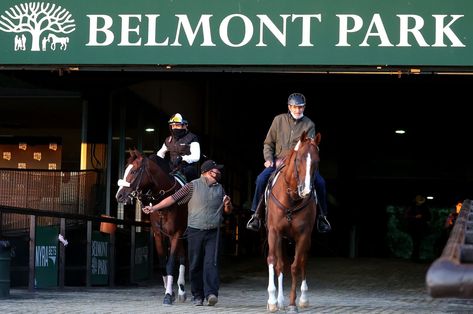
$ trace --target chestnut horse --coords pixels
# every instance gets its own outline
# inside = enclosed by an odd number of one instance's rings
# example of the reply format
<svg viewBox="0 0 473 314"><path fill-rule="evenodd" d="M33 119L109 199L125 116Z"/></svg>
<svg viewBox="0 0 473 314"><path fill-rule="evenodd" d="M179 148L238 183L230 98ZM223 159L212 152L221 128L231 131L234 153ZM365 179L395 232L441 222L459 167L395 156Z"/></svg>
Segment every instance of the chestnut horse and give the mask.
<svg viewBox="0 0 473 314"><path fill-rule="evenodd" d="M287 238L294 242L295 248L294 259L290 266L291 272L291 285L287 313L297 313L298 309L296 305L296 288L299 277L301 281L301 294L299 300L299 308L308 307L309 303L307 294L308 288L306 280L306 266L311 243L312 231L316 220L317 200L313 184L319 161L319 145L321 137L319 132L313 140L304 132L296 146L285 159L283 164L266 190L267 208L267 227L268 249L267 263L269 276L267 309L271 312L284 309L283 278L286 254L283 244ZM278 281L276 287L275 280L275 275Z"/></svg>
<svg viewBox="0 0 473 314"><path fill-rule="evenodd" d="M154 233L155 247L157 252L160 270L163 277L165 292L163 304L170 305L174 302L173 284L176 262L178 258L179 266L179 274L177 282L178 286L178 300L182 302L186 301L185 282L185 257L184 236L187 226L187 206L176 204L164 210L160 211L156 211L150 215L150 221L152 229ZM135 150L130 152L130 155L123 179L118 182L119 188L116 194L117 201L126 204L132 203L134 199L138 200L143 206L152 203L157 203L181 188L183 183L168 173L169 168L166 161L157 156L152 160L144 156L139 151Z"/></svg>

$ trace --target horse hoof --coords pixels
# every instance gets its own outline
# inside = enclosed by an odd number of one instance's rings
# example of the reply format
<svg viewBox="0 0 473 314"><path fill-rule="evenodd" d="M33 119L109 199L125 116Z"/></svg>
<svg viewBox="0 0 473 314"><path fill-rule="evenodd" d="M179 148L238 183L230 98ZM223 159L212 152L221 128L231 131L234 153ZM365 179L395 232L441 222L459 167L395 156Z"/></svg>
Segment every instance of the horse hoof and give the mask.
<svg viewBox="0 0 473 314"><path fill-rule="evenodd" d="M268 302L267 306L267 310L271 313L277 312L278 310L278 308L276 304L269 304Z"/></svg>
<svg viewBox="0 0 473 314"><path fill-rule="evenodd" d="M168 293L166 293L163 300L163 305L167 305L168 306L172 305L173 301L173 297Z"/></svg>
<svg viewBox="0 0 473 314"><path fill-rule="evenodd" d="M183 294L179 294L178 297L178 301L182 303L184 303L186 301L187 297L186 293L184 292Z"/></svg>
<svg viewBox="0 0 473 314"><path fill-rule="evenodd" d="M293 305L288 305L286 309L286 313L290 314L294 314L298 313L298 309L297 306Z"/></svg>
<svg viewBox="0 0 473 314"><path fill-rule="evenodd" d="M301 308L305 308L309 307L309 302L307 301L303 301L305 302L299 302L299 307Z"/></svg>

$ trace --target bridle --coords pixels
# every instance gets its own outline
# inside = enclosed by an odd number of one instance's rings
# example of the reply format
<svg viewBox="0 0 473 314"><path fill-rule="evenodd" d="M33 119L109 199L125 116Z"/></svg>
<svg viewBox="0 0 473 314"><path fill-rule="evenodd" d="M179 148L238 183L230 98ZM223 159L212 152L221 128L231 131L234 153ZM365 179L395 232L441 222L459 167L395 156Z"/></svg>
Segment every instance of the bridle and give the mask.
<svg viewBox="0 0 473 314"><path fill-rule="evenodd" d="M178 181L173 177L173 182L172 186L168 189L160 189L157 193L149 189L144 193L142 189L140 188L143 177L145 174L148 176L155 186L159 186L158 183L157 178L151 174L148 165L150 159L143 158L140 166L135 171L132 167L129 173L134 174L133 180L129 183L125 181L125 184L121 183L133 190L128 195L132 203L135 199L142 204L144 199L148 201L158 202L164 198L167 194L176 190L176 186L178 185Z"/></svg>
<svg viewBox="0 0 473 314"><path fill-rule="evenodd" d="M276 204L280 209L284 210L286 217L289 222L292 220L292 215L297 212L303 209L315 198L315 201L317 201L316 193L313 187L310 188L310 193L308 197L302 198L300 195L303 189L303 184L300 183L299 165L302 161L297 152L294 158L294 176L296 180L297 184L296 189L292 188L285 175L283 175L284 183L286 187L286 193L293 204L294 203L299 202L296 206L292 208L284 206L277 198L274 194L271 186L268 192L271 198ZM312 138L306 138L310 141L308 145L314 145L319 152L319 147L314 143ZM279 171L288 166L284 164ZM295 151L299 150L297 145L294 150ZM279 179L275 176L275 180ZM314 170L318 172L318 169ZM312 182L312 175L311 180Z"/></svg>

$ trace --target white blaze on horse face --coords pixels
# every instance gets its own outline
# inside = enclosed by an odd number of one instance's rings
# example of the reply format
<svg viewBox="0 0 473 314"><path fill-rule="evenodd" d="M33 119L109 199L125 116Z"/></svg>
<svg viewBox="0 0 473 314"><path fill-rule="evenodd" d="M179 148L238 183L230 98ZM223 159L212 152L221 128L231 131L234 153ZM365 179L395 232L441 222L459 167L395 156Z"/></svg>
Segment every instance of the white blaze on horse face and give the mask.
<svg viewBox="0 0 473 314"><path fill-rule="evenodd" d="M311 188L311 178L310 174L311 168L311 157L309 153L307 154L306 163L306 171L304 181L304 188L300 196L303 197L304 197L310 194Z"/></svg>
<svg viewBox="0 0 473 314"><path fill-rule="evenodd" d="M126 169L124 174L123 179L119 179L117 184L119 187L119 188L116 194L116 198L123 187L130 187L130 183L126 181L126 179L129 173L133 167L133 165L129 164Z"/></svg>
<svg viewBox="0 0 473 314"><path fill-rule="evenodd" d="M301 141L299 140L294 149L294 151L298 151Z"/></svg>

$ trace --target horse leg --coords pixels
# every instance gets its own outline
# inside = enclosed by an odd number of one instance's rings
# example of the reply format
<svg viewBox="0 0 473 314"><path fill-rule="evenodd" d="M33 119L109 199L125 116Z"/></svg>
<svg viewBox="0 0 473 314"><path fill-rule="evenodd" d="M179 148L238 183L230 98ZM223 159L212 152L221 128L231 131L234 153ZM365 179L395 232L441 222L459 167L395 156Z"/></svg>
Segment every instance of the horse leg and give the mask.
<svg viewBox="0 0 473 314"><path fill-rule="evenodd" d="M268 296L267 307L268 311L272 313L277 311L279 306L283 305L284 301L284 297L282 291L282 273L280 265L279 257L276 262L276 259L279 254L277 254L278 246L281 244L275 231L270 229L268 232L268 246L269 248L267 260L268 270ZM278 277L278 297L276 297L275 271Z"/></svg>
<svg viewBox="0 0 473 314"><path fill-rule="evenodd" d="M163 286L165 290L166 294L167 284L166 261L166 256L164 252L164 248L163 241L162 237L158 236L160 235L160 230L154 231L155 239L155 247L158 257L158 267L162 277L163 281Z"/></svg>
<svg viewBox="0 0 473 314"><path fill-rule="evenodd" d="M181 302L185 302L187 298L186 292L185 289L185 258L184 256L180 256L179 261L180 259L179 271L178 282L177 280L178 288L178 301Z"/></svg>
<svg viewBox="0 0 473 314"><path fill-rule="evenodd" d="M182 235L178 235L177 241L176 244L176 249L177 255L179 259L179 273L177 282L178 288L178 301L181 302L185 302L187 298L185 288L185 260L186 262L185 255L185 249L181 240L178 239L182 237Z"/></svg>
<svg viewBox="0 0 473 314"><path fill-rule="evenodd" d="M298 278L301 278L301 294L298 305L302 308L305 308L309 306L308 293L308 287L306 279L306 271L307 259L308 255L307 253L310 246L310 240L309 236L305 235L299 239L296 245L296 250L294 262L291 268L292 278L293 283L291 287L291 302L294 302L295 306L296 292L296 287Z"/></svg>
<svg viewBox="0 0 473 314"><path fill-rule="evenodd" d="M284 302L285 304L284 291L283 285L284 277L284 272L285 262L283 252L283 242L282 244L283 239L280 237L278 237L278 242L276 248L276 255L277 259L276 266L276 272L278 280L278 299L277 297L278 303L277 301L279 310L284 310L285 307Z"/></svg>
<svg viewBox="0 0 473 314"><path fill-rule="evenodd" d="M166 297L171 300L171 305L175 298L173 290L174 277L173 274L175 273L176 267L176 259L177 253L176 255L178 243L179 238L175 235L170 241L169 246L170 244L170 250L168 259L166 265L166 269L167 279L165 297L166 299Z"/></svg>

